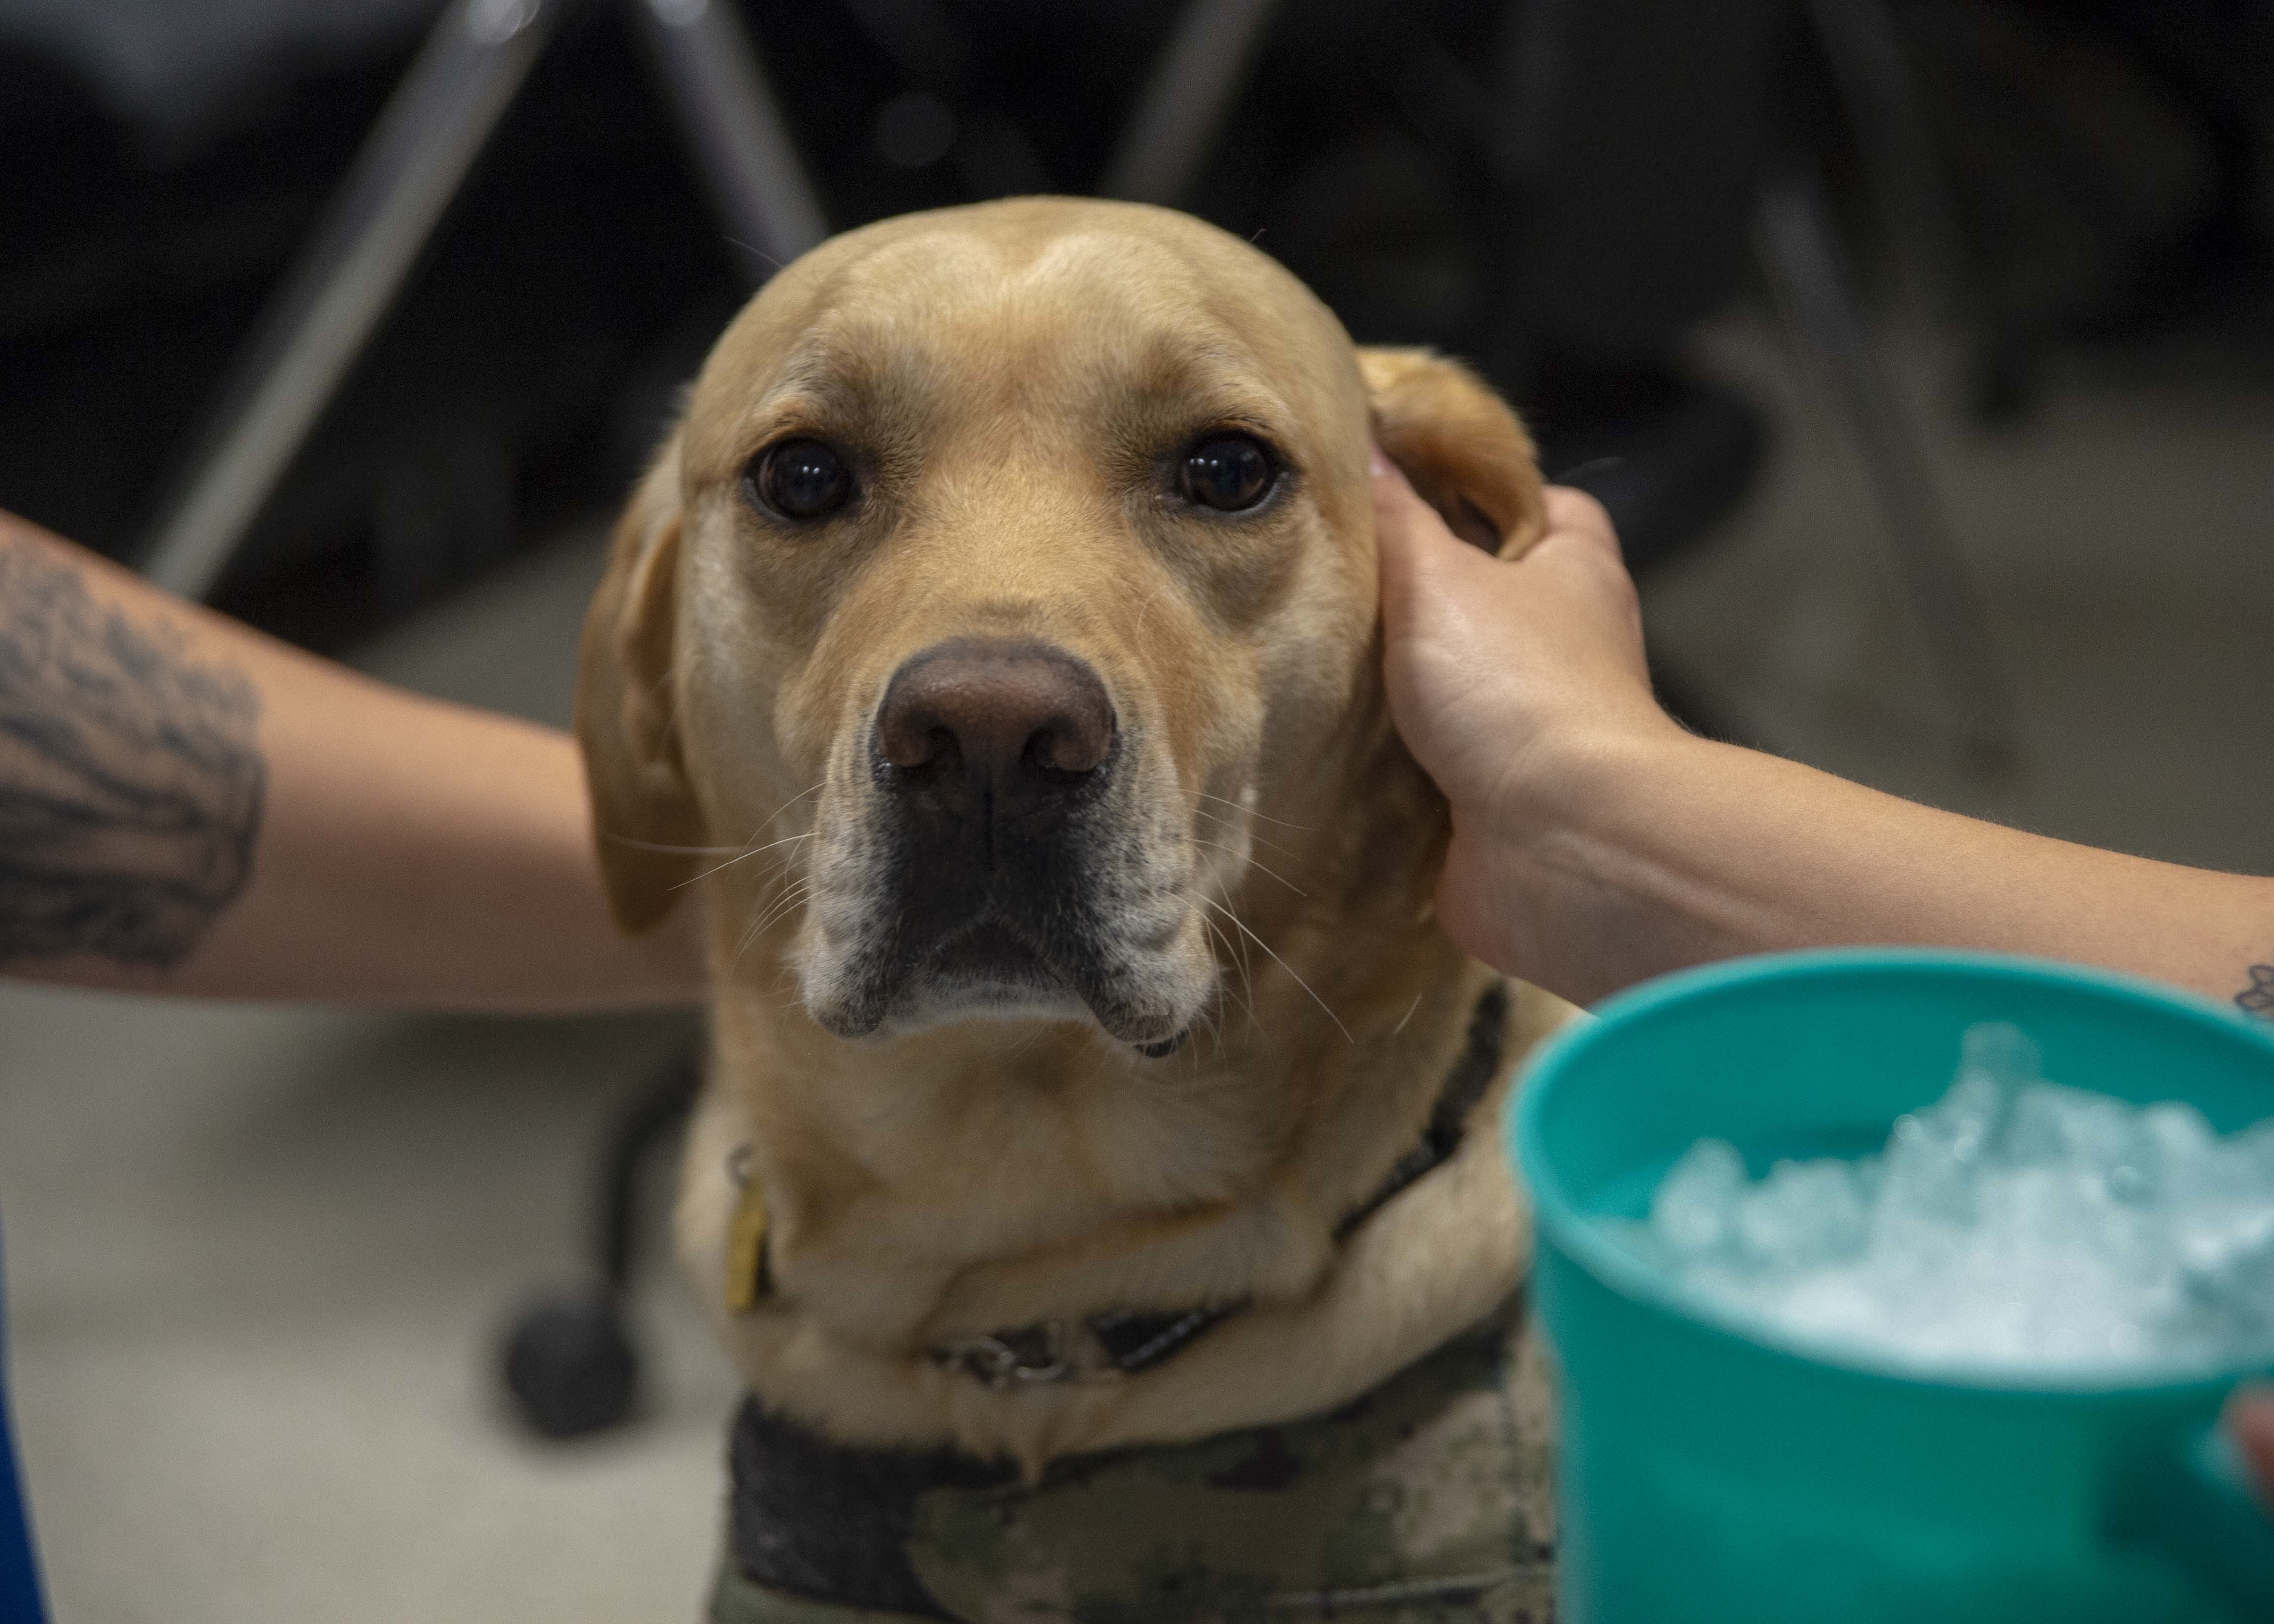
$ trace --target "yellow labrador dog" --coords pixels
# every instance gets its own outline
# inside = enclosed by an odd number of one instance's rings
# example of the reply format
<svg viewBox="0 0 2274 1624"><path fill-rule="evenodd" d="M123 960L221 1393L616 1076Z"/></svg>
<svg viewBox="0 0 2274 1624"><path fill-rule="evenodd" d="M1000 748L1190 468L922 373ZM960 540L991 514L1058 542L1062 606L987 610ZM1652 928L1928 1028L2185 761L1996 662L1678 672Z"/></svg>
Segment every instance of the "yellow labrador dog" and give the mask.
<svg viewBox="0 0 2274 1624"><path fill-rule="evenodd" d="M1546 1439L1519 1307L1529 1230L1496 1130L1510 1064L1569 1010L1531 988L1503 989L1435 927L1429 905L1448 814L1392 731L1383 696L1367 462L1371 437L1471 540L1512 553L1537 537L1542 508L1530 443L1509 410L1463 370L1422 351L1356 350L1328 309L1259 251L1190 217L1137 206L1034 198L891 220L833 239L777 275L721 337L622 523L585 631L578 710L609 896L628 931L702 905L714 982L713 1063L685 1164L679 1244L752 1394L736 1428L733 1523L715 1617L1230 1618L1243 1605L1418 1620L1454 1601L1515 1619L1546 1605Z"/></svg>

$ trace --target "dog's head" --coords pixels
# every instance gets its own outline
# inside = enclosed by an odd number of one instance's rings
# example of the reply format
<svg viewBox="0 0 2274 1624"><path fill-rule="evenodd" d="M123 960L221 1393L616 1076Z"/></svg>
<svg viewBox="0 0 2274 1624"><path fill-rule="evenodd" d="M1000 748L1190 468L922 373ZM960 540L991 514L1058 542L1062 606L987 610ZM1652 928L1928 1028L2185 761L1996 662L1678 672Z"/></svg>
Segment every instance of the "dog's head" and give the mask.
<svg viewBox="0 0 2274 1624"><path fill-rule="evenodd" d="M711 868L741 909L714 933L755 965L788 965L806 1012L846 1038L996 1013L1088 1020L1120 1042L1160 1051L1191 1027L1218 989L1211 912L1247 885L1257 819L1316 827L1374 758L1352 741L1353 716L1381 712L1375 560L1367 470L1370 433L1462 534L1495 549L1529 545L1541 511L1529 443L1507 408L1459 368L1419 351L1356 351L1333 316L1293 278L1247 244L1182 215L1137 206L1031 199L892 220L832 240L780 274L723 335L695 385L683 421L630 506L586 627L578 710L611 904L628 930L655 924L687 882Z"/></svg>

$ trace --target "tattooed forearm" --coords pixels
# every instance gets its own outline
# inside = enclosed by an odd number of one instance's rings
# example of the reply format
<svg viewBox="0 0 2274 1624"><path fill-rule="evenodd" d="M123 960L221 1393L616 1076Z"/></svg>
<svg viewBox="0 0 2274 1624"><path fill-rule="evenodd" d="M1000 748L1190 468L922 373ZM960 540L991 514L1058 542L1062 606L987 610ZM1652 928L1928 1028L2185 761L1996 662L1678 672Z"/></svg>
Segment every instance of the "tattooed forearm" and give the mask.
<svg viewBox="0 0 2274 1624"><path fill-rule="evenodd" d="M254 739L260 703L252 688L235 669L193 661L167 627L139 625L93 599L79 571L39 546L0 535L0 964L92 953L139 967L176 965L247 883L261 814L267 767Z"/></svg>
<svg viewBox="0 0 2274 1624"><path fill-rule="evenodd" d="M2245 1011L2274 1021L2274 964L2249 966L2250 986L2235 995L2234 1002Z"/></svg>

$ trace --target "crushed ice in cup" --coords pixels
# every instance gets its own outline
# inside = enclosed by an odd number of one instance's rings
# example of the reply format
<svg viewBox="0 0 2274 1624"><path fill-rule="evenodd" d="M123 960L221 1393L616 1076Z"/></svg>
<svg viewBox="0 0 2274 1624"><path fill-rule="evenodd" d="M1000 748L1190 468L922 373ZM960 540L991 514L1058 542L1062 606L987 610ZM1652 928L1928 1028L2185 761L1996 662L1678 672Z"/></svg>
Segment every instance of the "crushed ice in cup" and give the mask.
<svg viewBox="0 0 2274 1624"><path fill-rule="evenodd" d="M2015 1026L1990 1022L1968 1030L1953 1086L1937 1104L1898 1119L1883 1151L1859 1160L1780 1161L1763 1180L1749 1181L1737 1147L1718 1139L1698 1141L1669 1170L1653 1196L1647 1222L1612 1225L1635 1249L1700 1293L1803 1339L1886 1353L1912 1363L2084 1368L2142 1361L2227 1362L2274 1350L2274 1117L2222 1139L2196 1109L2177 1101L2142 1107L2043 1079L2036 1045Z"/></svg>

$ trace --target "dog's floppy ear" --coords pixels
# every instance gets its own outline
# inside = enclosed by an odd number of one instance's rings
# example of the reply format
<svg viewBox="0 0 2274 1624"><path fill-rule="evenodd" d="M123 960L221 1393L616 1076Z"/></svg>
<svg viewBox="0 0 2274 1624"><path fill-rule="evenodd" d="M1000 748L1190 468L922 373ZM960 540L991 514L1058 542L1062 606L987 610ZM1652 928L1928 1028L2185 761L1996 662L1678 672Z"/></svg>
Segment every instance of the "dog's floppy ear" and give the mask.
<svg viewBox="0 0 2274 1624"><path fill-rule="evenodd" d="M696 868L692 848L705 836L684 769L672 685L681 526L678 443L675 433L638 487L614 533L608 566L584 620L576 703L576 727L584 759L599 858L612 914L626 933L644 932L662 921Z"/></svg>
<svg viewBox="0 0 2274 1624"><path fill-rule="evenodd" d="M1467 368L1425 349L1364 347L1357 353L1368 393L1374 440L1457 536L1502 557L1516 558L1538 539L1545 525L1540 478L1531 438L1506 403Z"/></svg>

